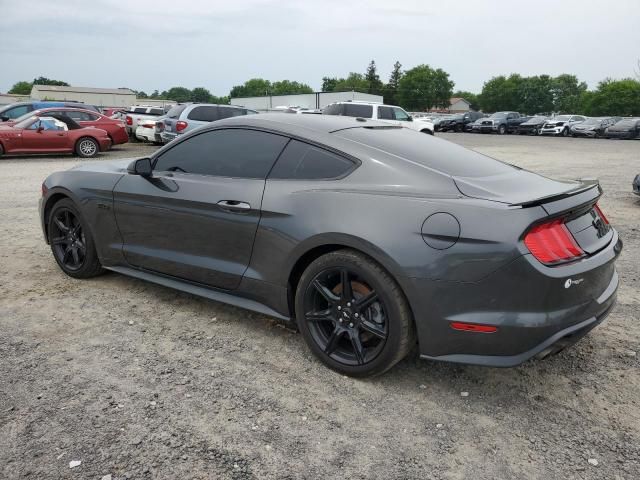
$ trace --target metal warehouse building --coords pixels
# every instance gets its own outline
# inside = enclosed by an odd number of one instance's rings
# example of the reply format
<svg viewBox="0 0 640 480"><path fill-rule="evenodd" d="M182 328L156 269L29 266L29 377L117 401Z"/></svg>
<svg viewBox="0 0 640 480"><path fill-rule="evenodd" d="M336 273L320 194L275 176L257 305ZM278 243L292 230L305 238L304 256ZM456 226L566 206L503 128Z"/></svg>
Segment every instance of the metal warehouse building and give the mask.
<svg viewBox="0 0 640 480"><path fill-rule="evenodd" d="M125 88L111 89L102 88L80 87L41 85L33 85L31 93L31 100L40 100L76 101L100 107L128 107L136 104L136 96L133 91Z"/></svg>
<svg viewBox="0 0 640 480"><path fill-rule="evenodd" d="M312 109L321 109L334 102L341 101L365 101L383 103L383 98L382 96L352 91L350 92L319 92L307 94L265 96L255 97L247 97L231 98L229 103L258 111L265 111L284 106L311 108Z"/></svg>

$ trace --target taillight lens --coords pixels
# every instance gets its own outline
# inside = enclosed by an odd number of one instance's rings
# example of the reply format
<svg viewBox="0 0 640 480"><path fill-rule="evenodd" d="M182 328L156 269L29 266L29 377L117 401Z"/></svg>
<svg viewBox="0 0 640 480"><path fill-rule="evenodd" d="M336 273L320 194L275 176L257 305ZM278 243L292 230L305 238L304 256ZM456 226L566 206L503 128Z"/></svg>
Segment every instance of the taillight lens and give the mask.
<svg viewBox="0 0 640 480"><path fill-rule="evenodd" d="M126 123L127 125L131 125L133 124L132 117L128 115L126 117Z"/></svg>
<svg viewBox="0 0 640 480"><path fill-rule="evenodd" d="M527 247L534 257L544 264L551 265L574 260L584 255L584 251L580 248L564 223L564 219L556 219L556 220L535 226L525 235L524 242Z"/></svg>
<svg viewBox="0 0 640 480"><path fill-rule="evenodd" d="M607 218L604 214L600 208L598 204L597 203L594 207L594 208L597 212L602 220L605 224L609 225L610 223Z"/></svg>
<svg viewBox="0 0 640 480"><path fill-rule="evenodd" d="M188 127L188 123L184 121L178 121L176 124L176 131L179 132L187 128Z"/></svg>

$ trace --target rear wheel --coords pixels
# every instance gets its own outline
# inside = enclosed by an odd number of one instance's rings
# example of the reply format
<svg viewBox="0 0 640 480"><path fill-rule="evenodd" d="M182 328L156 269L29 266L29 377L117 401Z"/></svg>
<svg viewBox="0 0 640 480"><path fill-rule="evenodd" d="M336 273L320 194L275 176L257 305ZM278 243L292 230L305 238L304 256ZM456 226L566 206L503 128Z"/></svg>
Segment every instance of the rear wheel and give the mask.
<svg viewBox="0 0 640 480"><path fill-rule="evenodd" d="M83 158L88 158L96 156L99 151L99 147L98 143L95 139L88 137L82 137L76 142L75 151L77 155Z"/></svg>
<svg viewBox="0 0 640 480"><path fill-rule="evenodd" d="M498 134L503 135L506 133L506 126L504 125L500 125L498 128Z"/></svg>
<svg viewBox="0 0 640 480"><path fill-rule="evenodd" d="M321 361L331 368L344 374L356 377L364 377L382 374L406 356L416 341L410 309L398 285L385 270L367 256L351 250L340 250L325 255L312 262L302 275L296 291L295 307L298 326L309 348Z"/></svg>
<svg viewBox="0 0 640 480"><path fill-rule="evenodd" d="M99 261L93 240L87 224L82 218L80 213L73 202L69 199L62 199L53 206L48 221L48 239L55 259L61 269L68 275L75 278L87 278L102 274L103 270Z"/></svg>
<svg viewBox="0 0 640 480"><path fill-rule="evenodd" d="M1 143L0 144L0 155L1 157L4 153L4 149Z"/></svg>

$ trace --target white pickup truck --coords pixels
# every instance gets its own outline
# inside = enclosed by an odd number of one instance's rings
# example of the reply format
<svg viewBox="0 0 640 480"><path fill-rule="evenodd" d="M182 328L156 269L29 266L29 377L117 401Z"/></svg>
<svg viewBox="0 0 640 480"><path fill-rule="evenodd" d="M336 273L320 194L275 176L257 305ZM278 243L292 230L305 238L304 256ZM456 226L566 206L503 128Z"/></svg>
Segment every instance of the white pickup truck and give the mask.
<svg viewBox="0 0 640 480"><path fill-rule="evenodd" d="M136 130L139 124L144 120L152 120L155 122L159 117L163 116L172 105L168 105L165 107L149 106L139 105L130 107L126 113L125 120L126 129L130 137L135 137Z"/></svg>

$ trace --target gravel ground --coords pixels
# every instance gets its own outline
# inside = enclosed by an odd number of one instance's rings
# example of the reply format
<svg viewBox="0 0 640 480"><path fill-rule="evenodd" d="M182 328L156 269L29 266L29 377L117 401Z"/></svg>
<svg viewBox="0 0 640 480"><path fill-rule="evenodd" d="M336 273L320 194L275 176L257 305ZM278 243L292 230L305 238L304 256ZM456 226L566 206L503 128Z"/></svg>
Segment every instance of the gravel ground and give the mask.
<svg viewBox="0 0 640 480"><path fill-rule="evenodd" d="M36 205L42 179L52 172L78 163L75 157L6 158L0 165L0 479L146 479L264 478L273 479L323 478L388 479L640 479L640 280L640 200L630 193L632 177L640 171L640 142L461 134L442 134L447 139L532 170L560 178L599 177L606 192L601 204L626 244L618 263L621 281L617 306L607 321L575 346L551 358L509 370L448 365L408 358L383 377L362 382L330 372L311 356L300 336L266 317L112 273L89 281L74 280L61 274L41 236ZM149 154L154 148L134 143L100 156L101 160Z"/></svg>

